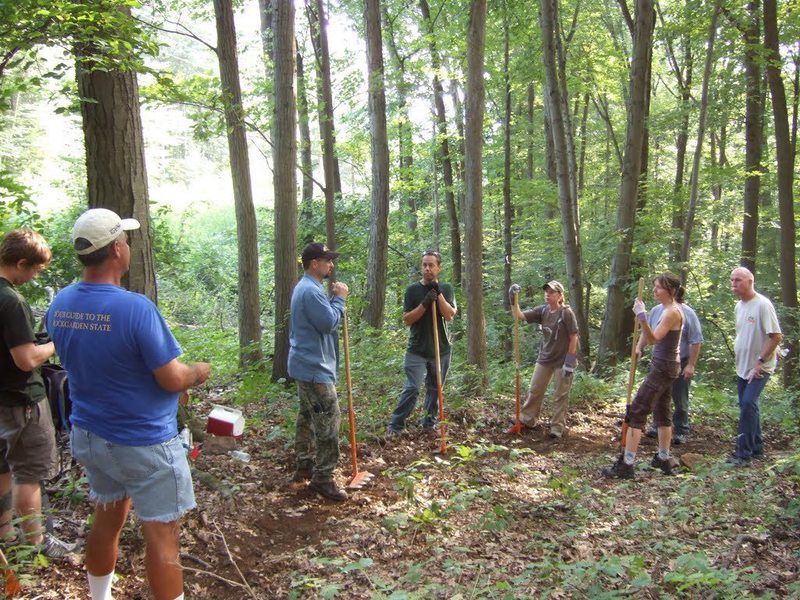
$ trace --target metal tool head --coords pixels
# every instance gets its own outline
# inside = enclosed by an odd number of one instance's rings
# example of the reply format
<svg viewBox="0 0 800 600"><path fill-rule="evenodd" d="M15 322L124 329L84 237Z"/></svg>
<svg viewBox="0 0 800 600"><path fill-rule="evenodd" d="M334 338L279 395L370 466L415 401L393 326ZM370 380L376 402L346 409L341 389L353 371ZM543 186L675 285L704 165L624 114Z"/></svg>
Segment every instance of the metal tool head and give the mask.
<svg viewBox="0 0 800 600"><path fill-rule="evenodd" d="M361 489L365 486L369 484L374 477L374 474L365 471L361 471L356 473L352 480L347 486L348 489Z"/></svg>

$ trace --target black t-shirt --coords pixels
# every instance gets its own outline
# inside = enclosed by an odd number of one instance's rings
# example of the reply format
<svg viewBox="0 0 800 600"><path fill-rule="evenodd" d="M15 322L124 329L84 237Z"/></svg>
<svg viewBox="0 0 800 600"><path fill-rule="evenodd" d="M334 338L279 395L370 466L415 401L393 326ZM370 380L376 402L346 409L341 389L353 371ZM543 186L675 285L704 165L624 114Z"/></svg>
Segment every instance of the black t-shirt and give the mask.
<svg viewBox="0 0 800 600"><path fill-rule="evenodd" d="M0 276L0 406L22 406L36 403L45 396L45 390L39 367L29 372L20 370L13 361L10 349L29 342L35 342L34 329L35 321L29 305L10 282Z"/></svg>
<svg viewBox="0 0 800 600"><path fill-rule="evenodd" d="M423 316L410 326L409 338L407 351L431 360L435 358L431 312L432 308L427 310ZM420 305L428 292L427 288L422 283L418 282L408 286L405 293L404 302L404 312L408 312ZM437 311L438 323L439 350L440 355L450 353L450 342L447 321ZM449 284L439 283L440 290L446 300L452 307L456 308L453 290Z"/></svg>

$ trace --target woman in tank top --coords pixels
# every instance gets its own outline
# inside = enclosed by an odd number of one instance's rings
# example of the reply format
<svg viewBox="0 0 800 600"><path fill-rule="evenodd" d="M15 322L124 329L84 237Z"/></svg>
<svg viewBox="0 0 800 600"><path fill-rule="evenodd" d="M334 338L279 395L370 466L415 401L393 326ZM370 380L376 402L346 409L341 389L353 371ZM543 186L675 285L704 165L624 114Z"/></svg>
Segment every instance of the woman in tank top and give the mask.
<svg viewBox="0 0 800 600"><path fill-rule="evenodd" d="M637 298L632 309L640 321L644 343L653 347L650 371L637 392L626 417L628 428L624 451L615 464L602 470L603 476L627 479L634 478L636 453L648 415L652 412L658 433L658 451L651 462L652 466L661 470L664 474L671 475L678 462L669 454L672 435L671 392L672 384L680 372L679 346L684 317L679 304L685 292L676 274L665 272L653 279L653 296L664 308L661 319L653 331L648 323L645 304Z"/></svg>

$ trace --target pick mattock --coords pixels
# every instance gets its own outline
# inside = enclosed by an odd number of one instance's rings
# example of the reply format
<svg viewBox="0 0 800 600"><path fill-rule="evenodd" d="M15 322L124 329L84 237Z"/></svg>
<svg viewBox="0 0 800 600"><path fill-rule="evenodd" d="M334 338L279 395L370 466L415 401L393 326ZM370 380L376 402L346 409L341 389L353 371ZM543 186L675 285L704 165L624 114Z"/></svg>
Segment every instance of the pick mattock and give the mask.
<svg viewBox="0 0 800 600"><path fill-rule="evenodd" d="M635 379L635 375L637 363L637 357L636 350L638 343L640 324L638 318L635 318L632 342L631 360L627 388L627 396L625 416L622 427L621 448L625 449L628 428L630 407L632 400L632 393ZM644 277L640 277L638 289L638 298L641 302L644 289Z"/></svg>
<svg viewBox="0 0 800 600"><path fill-rule="evenodd" d="M350 489L360 489L370 481L374 476L372 473L358 470L357 446L356 441L356 424L353 400L350 361L348 323L347 314L345 311L343 323L343 340L345 363L345 368L350 435L351 455L353 474L353 478L347 487Z"/></svg>
<svg viewBox="0 0 800 600"><path fill-rule="evenodd" d="M516 416L514 425L507 432L514 434L520 434L525 426L521 421L521 386L520 363L519 336L519 321L515 315L516 311L512 311L514 322L514 348L515 370L516 404ZM518 307L518 294L514 294L514 307Z"/></svg>
<svg viewBox="0 0 800 600"><path fill-rule="evenodd" d="M441 364L439 344L437 305L435 300L431 306L432 310L433 337L434 343L435 357L436 377L438 400L439 414L440 436L441 440L440 443L439 454L446 454L447 450L446 441L446 434L443 393L442 388Z"/></svg>

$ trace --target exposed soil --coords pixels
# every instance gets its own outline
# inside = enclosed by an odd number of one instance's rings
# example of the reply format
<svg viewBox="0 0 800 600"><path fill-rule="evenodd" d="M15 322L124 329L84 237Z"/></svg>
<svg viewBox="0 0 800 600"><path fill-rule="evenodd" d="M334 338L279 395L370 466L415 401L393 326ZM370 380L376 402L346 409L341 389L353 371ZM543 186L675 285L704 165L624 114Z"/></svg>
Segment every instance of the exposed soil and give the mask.
<svg viewBox="0 0 800 600"><path fill-rule="evenodd" d="M559 544L563 560L598 560L624 552L636 552L641 540L628 539L610 523L598 522L596 532L582 525L581 533L568 537L571 515L591 488L619 492L618 502L605 507L617 520L627 510L638 510L653 532L660 530L658 508L662 498L683 481L641 468L633 485L599 478L598 467L610 463L618 449L619 415L615 412L594 412L584 407L571 413L569 435L551 441L544 426L515 436L503 433L510 423L498 416L484 421L479 428L469 427L463 415L452 415L447 456L436 455L441 440L413 430L387 446L375 438L359 444L360 468L376 475L362 490L352 492L349 500L339 504L317 497L302 484L292 483L292 444L284 437L270 435L278 420L251 419L239 447L252 455L249 463L202 451L194 464L198 508L187 515L182 528L182 551L187 599L311 597L365 598L389 594L393 588L428 590L427 597L450 597L455 591L472 589L476 598L493 579L493 572L523 576L530 564L544 557L549 544ZM800 545L796 530L780 542L750 543L746 537L736 548L737 537L755 530L751 519L744 523L731 523L728 531L669 530L666 535L719 539L717 559L724 562L734 547L733 566L751 560L764 588L780 591L798 578L795 557ZM24 570L29 576L23 598L89 598L80 560ZM134 518L123 531L114 598L149 599L143 566L143 539ZM720 461L731 448L731 439L714 423L694 427L689 443L674 449L676 454L699 453ZM65 496L53 500L58 535L69 541L82 536L90 508L85 501L70 504ZM788 449L790 440L776 430L767 433L771 457ZM348 445L343 442L338 483L347 485L351 471ZM520 583L507 597L537 597L536 588ZM655 448L655 441L644 438L639 456L647 463ZM649 570L655 581L666 567L656 559ZM491 518L513 525L493 528ZM435 511L449 502L446 518ZM195 409L201 414L211 405L202 404ZM561 597L579 597L565 589ZM765 460L750 469L764 469ZM455 501L464 497L463 511ZM413 512L415 521L403 519Z"/></svg>

